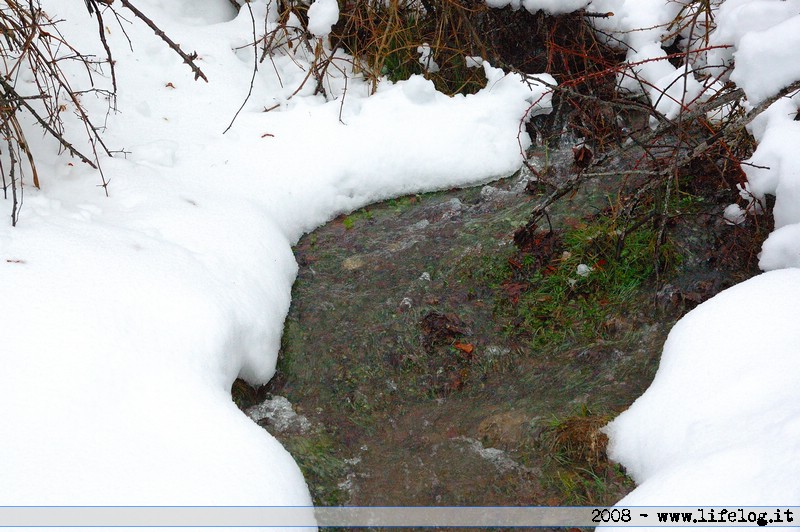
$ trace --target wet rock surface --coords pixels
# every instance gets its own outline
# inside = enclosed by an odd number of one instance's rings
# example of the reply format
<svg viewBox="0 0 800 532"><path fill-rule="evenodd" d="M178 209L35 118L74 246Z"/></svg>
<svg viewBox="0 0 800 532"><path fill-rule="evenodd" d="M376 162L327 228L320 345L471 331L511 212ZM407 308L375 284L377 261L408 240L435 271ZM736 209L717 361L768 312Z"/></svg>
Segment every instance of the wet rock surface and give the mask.
<svg viewBox="0 0 800 532"><path fill-rule="evenodd" d="M716 214L677 220L678 251L684 258L671 277L633 291L622 314L609 309L602 337L565 339L531 347L530 334L499 318L498 307L530 287L489 286L484 269L514 252L513 232L525 223L537 197L530 194L530 174L523 173L486 186L396 199L339 218L301 239L295 250L300 269L286 323L278 375L261 393L273 402L261 405L263 425L279 438L301 464L317 505L518 505L611 504L633 487L623 474L611 464L589 464L603 485L598 489L586 486L583 478L566 470L560 460L570 457L570 440L561 440L565 419L590 419L593 433L610 417L622 411L647 388L655 372L664 338L679 314L753 271L732 260L726 268L712 250L727 229ZM559 201L550 211L555 228L601 211L617 185L612 181L591 180L575 194Z"/></svg>

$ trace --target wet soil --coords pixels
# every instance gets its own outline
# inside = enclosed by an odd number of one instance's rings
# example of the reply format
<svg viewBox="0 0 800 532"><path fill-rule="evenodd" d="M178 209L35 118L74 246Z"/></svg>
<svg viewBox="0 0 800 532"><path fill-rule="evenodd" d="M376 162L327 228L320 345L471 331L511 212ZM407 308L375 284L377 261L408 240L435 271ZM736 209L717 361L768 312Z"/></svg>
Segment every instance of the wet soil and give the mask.
<svg viewBox="0 0 800 532"><path fill-rule="evenodd" d="M612 504L634 487L620 469L604 460L602 435L596 429L633 402L647 388L657 368L661 347L670 327L683 312L727 286L753 273L752 265L730 251L731 259L719 256L721 243L733 241L718 214L724 206L706 205L669 225L682 261L667 277L644 284L631 294L625 308L608 310L604 334L595 338L565 334L552 341L531 343L531 333L499 317L498 306L514 299L514 292L490 284L491 268L514 253L513 232L525 223L540 194L532 194L527 171L488 186L399 198L339 218L303 238L294 249L301 268L294 289L276 379L259 391L238 394L243 407L267 399L273 414L262 412L258 421L287 447L302 467L317 505L521 505ZM563 227L604 210L618 191L620 182L606 178L590 180L575 194L562 199L550 209L552 226Z"/></svg>

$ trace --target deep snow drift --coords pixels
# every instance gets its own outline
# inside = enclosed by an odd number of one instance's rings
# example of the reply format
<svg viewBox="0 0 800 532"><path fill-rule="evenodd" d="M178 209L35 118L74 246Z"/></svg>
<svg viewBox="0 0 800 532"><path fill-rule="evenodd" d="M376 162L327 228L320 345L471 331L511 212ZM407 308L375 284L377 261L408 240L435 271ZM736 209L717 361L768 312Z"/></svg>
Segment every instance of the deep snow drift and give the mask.
<svg viewBox="0 0 800 532"><path fill-rule="evenodd" d="M610 436L609 457L625 464L629 473L639 486L618 504L623 505L796 505L800 497L800 462L796 460L800 435L800 389L797 385L800 332L792 306L800 292L800 269L788 269L763 274L723 292L690 312L674 326L665 344L658 372L647 392L606 428Z"/></svg>

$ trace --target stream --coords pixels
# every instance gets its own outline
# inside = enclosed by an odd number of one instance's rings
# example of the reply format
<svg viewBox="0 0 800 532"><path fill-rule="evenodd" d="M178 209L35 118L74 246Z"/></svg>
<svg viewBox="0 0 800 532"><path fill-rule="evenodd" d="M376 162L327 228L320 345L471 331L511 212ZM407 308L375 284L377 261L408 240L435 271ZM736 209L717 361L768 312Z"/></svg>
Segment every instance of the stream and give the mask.
<svg viewBox="0 0 800 532"><path fill-rule="evenodd" d="M625 295L625 306L600 306L600 335L531 332L528 322L508 318L521 293L536 289L529 282L507 278L519 256L512 238L546 188L531 191L531 172L524 170L511 177L484 186L411 196L384 202L338 218L302 238L294 249L300 268L293 292L276 378L258 391L236 384L233 395L244 410L281 441L300 464L317 505L611 505L634 487L618 466L605 460L605 438L598 429L629 405L648 387L658 366L661 347L672 324L683 312L756 270L732 249L722 261L717 251L736 229L725 225L718 216L724 205L699 201L669 228L680 260L667 278L648 281ZM588 179L578 191L550 206L550 222L554 228L577 227L602 215L619 193L619 179ZM572 151L565 148L554 153L537 152L538 164L570 169ZM569 253L558 248L549 262L565 259Z"/></svg>

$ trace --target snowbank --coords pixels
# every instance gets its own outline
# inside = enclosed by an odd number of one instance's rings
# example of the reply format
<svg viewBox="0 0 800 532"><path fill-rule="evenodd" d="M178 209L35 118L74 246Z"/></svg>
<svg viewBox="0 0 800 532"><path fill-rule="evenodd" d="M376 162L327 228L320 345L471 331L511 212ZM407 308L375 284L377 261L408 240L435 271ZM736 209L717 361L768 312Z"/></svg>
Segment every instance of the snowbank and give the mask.
<svg viewBox="0 0 800 532"><path fill-rule="evenodd" d="M252 73L252 21L246 8L238 16L226 0L139 1L135 3L187 51L195 51L210 83L194 82L191 71L142 24L122 22L134 48L111 16L106 34L115 56L119 86L118 113L109 114L105 139L110 147L126 151L101 161L110 196L105 197L99 173L63 155L46 139L31 147L36 154L53 154L40 162L41 191L27 187L19 227L0 226L0 298L7 307L0 325L0 448L0 501L6 505L302 505L311 503L303 478L293 460L271 436L241 413L231 401L230 387L237 375L261 384L274 374L282 327L297 267L290 246L305 232L341 213L396 195L486 181L515 171L521 165L520 122L527 114L549 111L547 90L485 65L488 86L474 96L450 98L436 92L430 82L419 76L397 84L382 83L376 96L366 98L365 85L354 76L345 95L338 80L328 79L330 100L313 94L313 82L293 96L309 66L302 52L280 48L257 72L251 97L228 134L223 133L246 96ZM83 1L50 0L44 6L52 17L65 19L58 27L81 50L103 56ZM250 3L255 19L274 29L277 18L263 1ZM84 71L69 71L76 88L90 85ZM86 97L88 110L104 115L106 102ZM333 18L331 10L312 18L326 28ZM79 136L79 124L69 123L71 137ZM108 76L94 76L94 82L109 85Z"/></svg>
<svg viewBox="0 0 800 532"><path fill-rule="evenodd" d="M724 291L687 314L671 331L664 347L658 372L651 386L631 407L606 427L610 440L609 457L624 464L639 487L617 504L622 505L794 505L800 497L800 463L796 460L800 437L800 389L796 385L800 372L800 332L792 309L800 291L800 270L789 269L763 274Z"/></svg>

